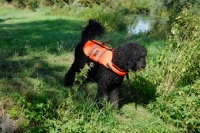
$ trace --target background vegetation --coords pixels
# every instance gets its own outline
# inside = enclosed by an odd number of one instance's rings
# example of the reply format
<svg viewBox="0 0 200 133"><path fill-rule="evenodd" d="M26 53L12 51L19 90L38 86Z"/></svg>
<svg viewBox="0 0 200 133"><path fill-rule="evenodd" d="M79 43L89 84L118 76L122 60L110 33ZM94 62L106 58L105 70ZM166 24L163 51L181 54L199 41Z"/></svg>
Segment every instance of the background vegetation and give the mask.
<svg viewBox="0 0 200 133"><path fill-rule="evenodd" d="M23 0L0 0L0 90L0 104L1 108L0 113L7 112L11 118L19 124L18 132L64 132L128 132L200 132L200 78L199 74L200 68L200 46L199 42L200 30L200 22L199 5L198 1L191 0L162 0L142 1L132 0L128 1L122 0L115 1L79 0L79 2L71 0L63 0L58 1L52 0L35 1ZM125 90L120 94L124 97L120 100L120 109L112 109L109 103L103 108L99 109L94 101L97 87L95 83L86 83L85 78L86 67L82 73L76 76L76 82L72 88L65 88L63 85L63 76L73 61L73 50L80 37L80 33L88 18L94 18L102 23L106 26L108 32L106 36L101 39L102 41L111 40L110 45L116 47L128 41L136 41L144 45L148 50L147 65L146 69L137 74L131 73L131 87L136 94L131 98L126 91L126 79L121 87ZM135 18L131 16L140 13L150 13L156 21L151 32L136 34L127 34L126 28Z"/></svg>

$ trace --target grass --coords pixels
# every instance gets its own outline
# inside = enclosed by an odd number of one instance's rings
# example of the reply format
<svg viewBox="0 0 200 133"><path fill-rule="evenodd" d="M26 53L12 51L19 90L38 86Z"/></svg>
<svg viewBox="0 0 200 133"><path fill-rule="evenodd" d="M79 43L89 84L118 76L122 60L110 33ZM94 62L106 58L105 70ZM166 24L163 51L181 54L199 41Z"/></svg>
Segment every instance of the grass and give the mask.
<svg viewBox="0 0 200 133"><path fill-rule="evenodd" d="M140 89L146 90L145 93L138 94L142 96L139 100L137 110L135 107L135 100L122 100L122 107L118 110L112 109L108 103L105 108L99 110L94 102L94 99L97 87L95 83L81 84L84 77L84 72L81 77L77 77L77 81L72 89L63 87L63 77L66 72L73 61L73 51L74 47L80 38L80 33L85 22L81 19L64 16L56 16L50 15L48 8L40 9L35 12L27 10L17 10L10 7L5 7L1 9L0 16L0 90L0 105L2 109L7 110L13 118L23 120L19 122L22 132L49 132L53 133L58 132L105 132L115 133L122 132L175 132L176 128L165 123L159 118L151 114L144 105L145 101L155 99L155 93L156 83L151 80L145 80L145 72L149 72L154 62L152 62L159 54L165 44L163 40L159 40L150 38L145 38L141 35L134 36L123 33L110 33L101 40L111 39L112 46L115 47L127 41L136 41L140 42L146 46L148 50L148 62L147 70L141 72L142 76L134 77L138 75L131 74L132 87ZM127 87L125 81L123 87ZM140 78L143 82L141 84Z"/></svg>

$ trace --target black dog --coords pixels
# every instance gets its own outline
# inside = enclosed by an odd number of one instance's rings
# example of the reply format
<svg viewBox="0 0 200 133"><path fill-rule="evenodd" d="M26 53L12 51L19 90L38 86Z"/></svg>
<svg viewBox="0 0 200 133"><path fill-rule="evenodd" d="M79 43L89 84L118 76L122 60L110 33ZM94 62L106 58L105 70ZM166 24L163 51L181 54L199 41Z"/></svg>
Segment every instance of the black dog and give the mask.
<svg viewBox="0 0 200 133"><path fill-rule="evenodd" d="M114 106L118 106L119 96L119 88L123 81L124 75L121 75L117 74L111 70L100 64L95 62L88 58L89 57L84 54L83 48L86 43L90 40L94 39L97 36L101 37L105 32L105 28L99 23L93 20L89 20L89 22L82 32L82 36L81 40L78 44L75 49L75 59L70 69L65 75L65 86L69 86L73 85L75 74L81 70L85 65L87 63L91 61L94 62L94 66L88 71L88 77L92 79L97 82L98 86L97 96L96 96L99 100L107 96L111 102ZM129 70L138 71L143 68L145 68L146 64L145 58L147 54L147 52L145 48L141 45L137 43L128 43L126 44L118 47L114 49L113 50L113 54L112 63L116 65L121 70L128 72Z"/></svg>

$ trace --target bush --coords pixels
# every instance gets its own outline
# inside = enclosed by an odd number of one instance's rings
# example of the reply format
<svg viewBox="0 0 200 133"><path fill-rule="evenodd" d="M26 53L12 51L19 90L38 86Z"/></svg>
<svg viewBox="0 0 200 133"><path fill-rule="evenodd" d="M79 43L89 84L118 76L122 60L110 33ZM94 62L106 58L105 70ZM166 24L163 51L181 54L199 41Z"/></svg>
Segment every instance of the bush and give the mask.
<svg viewBox="0 0 200 133"><path fill-rule="evenodd" d="M97 5L90 8L83 7L79 4L73 4L60 8L56 8L52 10L52 14L57 15L74 16L81 18L85 20L94 19L100 22L106 27L107 31L123 31L127 29L127 26L129 23L128 17L119 11L114 9L110 9L110 8L104 5Z"/></svg>
<svg viewBox="0 0 200 133"><path fill-rule="evenodd" d="M163 33L161 32L165 32L162 34L166 36L170 34L171 29L172 25L175 20L179 15L179 13L183 11L185 8L189 9L192 5L193 7L194 8L190 10L197 11L198 11L197 7L200 3L199 0L155 0L152 5L151 12L151 16L153 16L157 22L153 25L155 31L153 32L157 35L159 35ZM163 29L159 32L156 30L160 29L160 25L162 28Z"/></svg>
<svg viewBox="0 0 200 133"><path fill-rule="evenodd" d="M98 21L104 25L106 27L107 31L122 31L127 29L127 26L129 22L127 17L122 14L124 13L121 13L121 12L114 9L110 9L105 6L101 5L103 6L94 6L94 7L89 9L85 12L84 13L83 15L86 20L90 19L91 18L92 18Z"/></svg>
<svg viewBox="0 0 200 133"><path fill-rule="evenodd" d="M137 0L117 0L119 1L113 0L79 0L79 4L80 2L83 6L87 7L91 7L90 8L94 6L95 5L103 5L108 7L119 11L120 12L127 13L125 14L130 13L145 13L150 11L151 4L152 0L151 1L147 0L141 0L143 1Z"/></svg>
<svg viewBox="0 0 200 133"><path fill-rule="evenodd" d="M40 3L39 4L39 0L29 0L27 4L29 9L33 11L37 10L35 9L38 8Z"/></svg>
<svg viewBox="0 0 200 133"><path fill-rule="evenodd" d="M200 31L200 23L199 25L200 17L200 13L193 13L192 7L189 9L184 9L175 20L171 31L173 35L169 37L168 40L169 45L161 56L157 65L155 69L157 70L159 74L156 78L160 83L158 90L158 94L161 94L157 101L149 105L149 107L153 113L158 115L166 122L170 124L171 123L180 129L179 133L180 132L200 132L200 122L198 118L200 117L200 87L199 89L200 83L199 73L200 67Z"/></svg>
<svg viewBox="0 0 200 133"><path fill-rule="evenodd" d="M55 0L43 0L42 3L44 6L53 6L55 4L54 1Z"/></svg>
<svg viewBox="0 0 200 133"><path fill-rule="evenodd" d="M149 109L155 114L161 117L166 123L171 124L172 124L178 128L179 128L179 132L188 132L195 133L200 132L200 122L198 118L200 118L200 92L200 87L199 89L200 83L200 79L198 79L194 84L194 85L182 87L177 89L175 89L168 94L163 96L159 97L155 103L151 104L148 105Z"/></svg>
<svg viewBox="0 0 200 133"><path fill-rule="evenodd" d="M29 0L13 0L15 8L16 7L17 8L24 9L25 8L28 1Z"/></svg>
<svg viewBox="0 0 200 133"><path fill-rule="evenodd" d="M200 43L199 45L200 39L199 40L200 32L200 23L199 25L200 17L200 13L194 13L192 10L186 9L179 15L181 16L177 17L175 22L173 25L171 32L172 32L172 36L169 37L168 41L169 45L166 50L164 54L162 55L160 60L162 60L162 66L161 66L163 70L161 74L163 74L163 81L161 81L161 86L168 89L169 90L175 88L173 87L178 87L193 83L199 75L200 63Z"/></svg>
<svg viewBox="0 0 200 133"><path fill-rule="evenodd" d="M40 3L39 0L13 0L14 4L15 7L18 8L23 9L27 7L28 8L33 11L37 10L35 9L38 8Z"/></svg>

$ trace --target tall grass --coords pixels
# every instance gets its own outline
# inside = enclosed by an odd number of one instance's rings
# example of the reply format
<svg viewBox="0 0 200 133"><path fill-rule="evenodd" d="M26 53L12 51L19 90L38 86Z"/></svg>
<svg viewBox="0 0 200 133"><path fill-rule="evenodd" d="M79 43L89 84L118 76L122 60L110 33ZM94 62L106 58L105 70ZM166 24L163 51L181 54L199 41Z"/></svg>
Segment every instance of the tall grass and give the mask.
<svg viewBox="0 0 200 133"><path fill-rule="evenodd" d="M134 21L134 17L131 19L128 18L124 13L112 8L107 7L109 6L104 5L98 6L100 5L93 5L92 7L88 8L83 7L78 4L73 4L66 6L67 7L53 9L53 13L54 15L58 15L75 16L81 18L84 20L94 19L102 23L106 28L108 32L113 31L126 31L127 27L130 23ZM114 22L116 23L113 23Z"/></svg>

